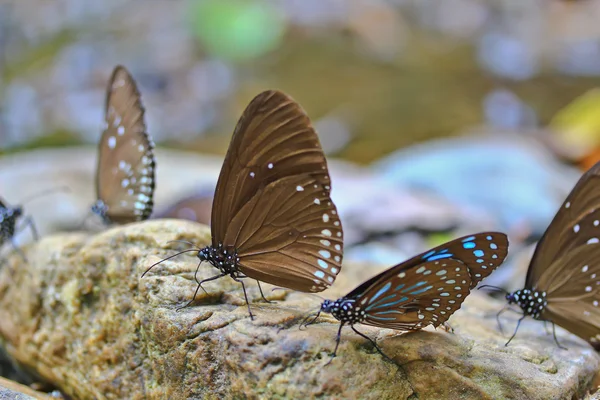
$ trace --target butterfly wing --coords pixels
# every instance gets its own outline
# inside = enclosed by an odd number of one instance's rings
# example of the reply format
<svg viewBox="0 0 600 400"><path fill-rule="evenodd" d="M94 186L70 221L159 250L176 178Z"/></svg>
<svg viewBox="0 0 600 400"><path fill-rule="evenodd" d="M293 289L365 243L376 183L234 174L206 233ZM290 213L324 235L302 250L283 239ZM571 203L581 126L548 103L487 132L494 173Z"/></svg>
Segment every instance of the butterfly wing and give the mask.
<svg viewBox="0 0 600 400"><path fill-rule="evenodd" d="M336 208L330 197L331 184L326 161L317 135L308 117L299 105L283 93L276 91L266 91L255 97L247 107L237 125L218 180L211 217L213 246L223 245L238 252L240 271L252 278L300 291L322 291L332 283L341 269L343 232Z"/></svg>
<svg viewBox="0 0 600 400"><path fill-rule="evenodd" d="M104 218L110 222L125 223L147 219L153 211L153 193L155 185L155 161L152 141L146 131L144 120L144 110L137 87L134 80L124 67L118 66L114 71L108 85L105 110L105 127L99 145L99 156L96 180L97 197L103 204L105 209Z"/></svg>
<svg viewBox="0 0 600 400"><path fill-rule="evenodd" d="M453 259L465 264L469 271L470 277L470 288L474 287L482 280L493 272L498 266L502 264L508 253L508 239L505 234L497 232L484 232L476 234L465 236L456 239L441 245L415 256L393 268L403 268L407 268L418 265L428 261L445 260ZM359 293L363 292L377 280L380 276L376 276L365 282L354 290L349 293L348 297L352 297ZM394 274L394 269L389 270L390 275Z"/></svg>
<svg viewBox="0 0 600 400"><path fill-rule="evenodd" d="M371 284L362 292L346 296L356 300L355 310L365 310L365 318L361 323L384 328L403 330L420 329L430 324L436 327L445 322L459 308L470 291L471 281L468 267L462 262L452 259L423 262L417 265L398 265L370 280Z"/></svg>
<svg viewBox="0 0 600 400"><path fill-rule="evenodd" d="M549 271L548 277L544 274L547 304L540 315L540 319L552 321L591 343L596 349L600 349L600 265L597 261L600 256L600 243L591 243L580 246L557 260Z"/></svg>
<svg viewBox="0 0 600 400"><path fill-rule="evenodd" d="M554 261L571 250L592 240L600 238L600 229L598 225L600 218L600 163L597 163L581 177L558 211L536 247L526 278L526 287L532 289L545 287L541 280L545 274L554 275L558 271L546 271L550 269L562 267Z"/></svg>

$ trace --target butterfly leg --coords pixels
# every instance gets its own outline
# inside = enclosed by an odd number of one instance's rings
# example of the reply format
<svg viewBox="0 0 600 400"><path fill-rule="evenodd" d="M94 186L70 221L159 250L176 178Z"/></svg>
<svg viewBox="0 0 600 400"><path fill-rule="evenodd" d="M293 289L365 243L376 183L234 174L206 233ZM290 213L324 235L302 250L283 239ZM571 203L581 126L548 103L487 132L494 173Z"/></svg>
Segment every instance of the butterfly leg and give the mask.
<svg viewBox="0 0 600 400"><path fill-rule="evenodd" d="M35 241L39 240L39 236L37 228L31 216L26 216L23 220L23 222L19 230L24 230L28 225L30 228Z"/></svg>
<svg viewBox="0 0 600 400"><path fill-rule="evenodd" d="M351 326L351 327L355 333L368 340L382 356L386 359L391 362L395 362L391 358L384 353L376 343L375 341L366 335L360 332L353 326Z"/></svg>
<svg viewBox="0 0 600 400"><path fill-rule="evenodd" d="M331 359L324 365L329 365L333 360L336 356L336 355L339 345L341 338L341 332L344 325L344 323L340 323L340 326L337 333L336 338L336 344L334 350L334 351L331 356Z"/></svg>
<svg viewBox="0 0 600 400"><path fill-rule="evenodd" d="M551 321L550 321L552 324L552 331L554 340L556 344L559 348L564 350L568 350L567 348L561 345L557 339L555 328L555 323Z"/></svg>
<svg viewBox="0 0 600 400"><path fill-rule="evenodd" d="M516 335L520 325L521 321L526 318L526 315L523 315L518 321L517 325L513 334L510 338L506 343L505 346L509 346L508 345Z"/></svg>
<svg viewBox="0 0 600 400"><path fill-rule="evenodd" d="M496 314L496 318L499 330L502 336L504 336L504 332L502 326L500 318L500 315L506 311L510 308L510 305L506 305Z"/></svg>
<svg viewBox="0 0 600 400"><path fill-rule="evenodd" d="M196 297L200 288L201 288L207 293L205 289L202 287L202 283L218 279L228 274L221 274L205 279L201 281L198 281L196 275L198 271L198 269L197 268L195 275L194 274L195 279L198 284L193 296L191 300L183 306L176 309L176 311L178 311L182 309L187 307L192 304ZM200 263L197 267L199 268Z"/></svg>
<svg viewBox="0 0 600 400"><path fill-rule="evenodd" d="M260 281L257 280L258 287L262 298L266 303L274 303L273 301L269 301L269 300L265 298L260 282Z"/></svg>
<svg viewBox="0 0 600 400"><path fill-rule="evenodd" d="M254 319L250 307L244 282L233 275L231 275L232 279L233 279L237 282L241 283L242 285L243 290L245 299L247 304L248 311L251 319L252 320Z"/></svg>

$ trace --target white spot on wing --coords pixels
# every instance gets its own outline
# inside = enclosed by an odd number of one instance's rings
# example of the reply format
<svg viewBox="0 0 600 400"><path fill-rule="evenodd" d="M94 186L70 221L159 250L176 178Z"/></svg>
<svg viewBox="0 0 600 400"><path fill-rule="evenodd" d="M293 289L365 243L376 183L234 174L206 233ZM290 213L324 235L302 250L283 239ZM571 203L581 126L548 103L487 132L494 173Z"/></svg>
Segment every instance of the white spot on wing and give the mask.
<svg viewBox="0 0 600 400"><path fill-rule="evenodd" d="M322 234L326 236L331 236L332 234L330 230L326 229L325 229L321 231Z"/></svg>
<svg viewBox="0 0 600 400"><path fill-rule="evenodd" d="M116 138L114 136L110 136L108 139L107 143L109 148L112 149L114 149L116 146Z"/></svg>
<svg viewBox="0 0 600 400"><path fill-rule="evenodd" d="M327 258L327 259L331 257L331 253L329 251L325 250L321 250L320 249L319 254L325 258Z"/></svg>
<svg viewBox="0 0 600 400"><path fill-rule="evenodd" d="M302 186L298 185L296 188L296 190L300 192L300 191L304 191L304 188Z"/></svg>

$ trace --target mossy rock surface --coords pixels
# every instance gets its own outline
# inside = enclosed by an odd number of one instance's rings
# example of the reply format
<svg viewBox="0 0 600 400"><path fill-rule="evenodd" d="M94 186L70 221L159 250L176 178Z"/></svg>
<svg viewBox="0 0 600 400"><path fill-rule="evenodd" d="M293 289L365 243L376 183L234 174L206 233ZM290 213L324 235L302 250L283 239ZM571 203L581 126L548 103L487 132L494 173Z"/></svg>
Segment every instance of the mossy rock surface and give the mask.
<svg viewBox="0 0 600 400"><path fill-rule="evenodd" d="M507 339L498 332L494 316L503 304L474 292L450 321L455 333L430 330L405 334L361 326L357 328L374 339L396 364L384 360L369 342L345 328L337 357L327 366L339 324L327 315L305 330L298 330L298 320L317 308L319 302L309 295L263 286L266 295L274 304L263 303L255 283L246 281L255 319L250 320L240 285L228 277L204 284L207 293L200 291L190 307L176 311L191 298L197 286L193 277L198 263L193 253L162 263L141 279L149 265L175 252L181 244L166 244L171 240L188 240L200 246L208 244L210 233L206 226L178 220L157 220L108 229L100 234L73 233L49 236L25 248L28 264L17 255L10 256L0 271L0 337L9 356L76 399L334 398L373 399L570 399L584 396L600 366L600 356L582 340L558 328L558 338L569 350L559 350L539 322L526 323L509 347L503 346ZM348 263L333 287L322 295L333 299L347 291L379 269ZM197 275L202 278L216 275L213 267L202 264ZM513 329L516 317L505 318L505 330Z"/></svg>

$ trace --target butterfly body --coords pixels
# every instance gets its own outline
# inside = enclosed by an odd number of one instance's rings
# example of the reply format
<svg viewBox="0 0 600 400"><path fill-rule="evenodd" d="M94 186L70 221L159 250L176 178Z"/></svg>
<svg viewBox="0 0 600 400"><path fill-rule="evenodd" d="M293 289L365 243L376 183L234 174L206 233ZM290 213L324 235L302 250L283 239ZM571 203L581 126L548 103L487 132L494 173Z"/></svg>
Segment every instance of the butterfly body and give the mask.
<svg viewBox="0 0 600 400"><path fill-rule="evenodd" d="M366 318L365 310L358 306L355 299L340 298L340 299L334 301L326 300L321 304L321 311L327 313L331 314L343 324L349 324L351 325L360 323Z"/></svg>
<svg viewBox="0 0 600 400"><path fill-rule="evenodd" d="M240 275L239 262L240 260L235 250L228 250L221 245L216 247L208 246L200 250L197 255L200 261L206 261L225 275L229 275L236 278Z"/></svg>
<svg viewBox="0 0 600 400"><path fill-rule="evenodd" d="M547 293L544 291L539 291L526 289L522 289L506 295L506 299L509 304L515 304L520 307L524 315L529 316L535 319L539 319L548 304L547 297Z"/></svg>

